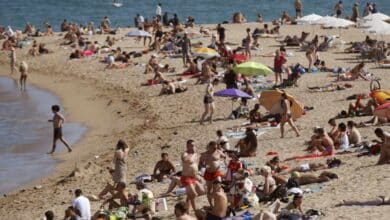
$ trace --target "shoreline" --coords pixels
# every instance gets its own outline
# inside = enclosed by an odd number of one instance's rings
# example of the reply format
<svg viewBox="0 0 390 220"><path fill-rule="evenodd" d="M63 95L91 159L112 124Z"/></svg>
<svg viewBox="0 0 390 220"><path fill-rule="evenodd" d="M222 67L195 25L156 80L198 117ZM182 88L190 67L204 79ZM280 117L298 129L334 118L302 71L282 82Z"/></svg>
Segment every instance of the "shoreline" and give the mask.
<svg viewBox="0 0 390 220"><path fill-rule="evenodd" d="M29 74L31 74L28 80L29 83L43 90L45 90L53 94L58 98L62 108L63 108L66 113L66 120L70 122L79 123L86 127L86 131L72 146L74 151L68 154L66 150L57 151L52 158L55 162L50 173L41 177L35 179L27 183L21 185L6 193L7 196L14 195L27 188L32 188L39 185L43 185L50 183L54 179L58 179L69 173L72 166L76 166L81 163L90 156L86 155L85 152L80 155L81 147L86 144L91 137L94 134L93 129L97 127L97 125L94 120L83 120L80 114L76 113L75 109L78 109L78 105L71 102L72 96L65 95L58 91L54 85L49 82L54 80L35 71ZM67 91L80 88L79 85L67 82L67 86L71 87ZM6 71L0 71L1 72L0 76L3 76L11 78L15 78L16 75L2 74ZM0 70L7 70L6 66L0 64ZM96 92L92 88L90 92ZM74 157L75 154L80 154L76 157Z"/></svg>

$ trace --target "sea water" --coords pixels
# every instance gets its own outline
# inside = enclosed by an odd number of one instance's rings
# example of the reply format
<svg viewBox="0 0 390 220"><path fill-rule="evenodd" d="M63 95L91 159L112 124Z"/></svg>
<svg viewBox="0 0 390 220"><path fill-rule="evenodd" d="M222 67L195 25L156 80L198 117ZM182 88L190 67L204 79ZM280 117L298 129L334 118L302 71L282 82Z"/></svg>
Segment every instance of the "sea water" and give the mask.
<svg viewBox="0 0 390 220"><path fill-rule="evenodd" d="M168 12L171 18L175 12L183 22L190 15L194 17L197 23L202 24L209 23L217 23L225 21L230 21L234 12L240 11L247 17L248 21L255 21L257 14L261 14L268 21L280 17L284 10L288 11L290 15L295 15L294 4L294 0L119 0L124 6L117 8L112 5L113 0L0 0L0 25L9 25L17 29L21 29L25 27L26 22L30 22L38 27L42 27L44 22L48 21L54 26L55 30L59 30L59 26L63 19L67 18L69 21L83 24L92 21L98 26L104 16L108 16L114 27L125 27L130 25L134 25L134 17L138 13L149 19L154 16L157 3L162 3L162 12ZM330 15L334 13L334 6L340 0L302 0L303 4L303 14L316 13L322 15ZM358 1L361 15L367 1L361 0L344 0L345 16L351 16L353 4ZM371 0L368 2L375 2L377 6L378 11L386 14L390 14L390 4L389 0Z"/></svg>
<svg viewBox="0 0 390 220"><path fill-rule="evenodd" d="M50 173L57 161L47 154L51 149L53 133L52 124L47 121L52 118L51 105L60 103L58 98L50 92L30 85L28 85L25 92L21 92L18 88L18 84L17 80L5 77L0 77L0 193L3 194L15 189L33 180L35 180ZM68 141L72 144L76 142L85 132L87 128L77 123L65 123L63 132ZM62 151L64 148L62 144L57 143L57 151Z"/></svg>

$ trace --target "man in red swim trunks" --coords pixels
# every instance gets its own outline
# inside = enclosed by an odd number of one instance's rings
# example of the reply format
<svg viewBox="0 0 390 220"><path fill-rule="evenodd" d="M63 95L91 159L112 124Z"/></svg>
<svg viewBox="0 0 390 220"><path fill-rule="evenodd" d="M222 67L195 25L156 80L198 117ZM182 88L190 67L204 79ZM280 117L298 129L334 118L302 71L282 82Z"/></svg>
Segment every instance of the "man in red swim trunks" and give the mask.
<svg viewBox="0 0 390 220"><path fill-rule="evenodd" d="M203 195L205 191L204 190L202 182L202 178L199 176L198 169L199 154L195 152L195 146L193 140L187 140L186 151L181 155L183 169L181 179L180 179L182 186L186 188L187 200L186 198L187 208L191 205L194 210L196 210L195 203L195 198L200 195Z"/></svg>
<svg viewBox="0 0 390 220"><path fill-rule="evenodd" d="M213 207L212 200L213 182L217 180L218 181L222 181L222 178L220 178L224 175L220 170L220 160L226 158L225 154L220 150L218 150L218 145L215 141L211 141L208 145L206 151L201 154L199 163L199 167L205 167L206 169L204 174L204 178L206 181L207 193L207 197L211 207Z"/></svg>

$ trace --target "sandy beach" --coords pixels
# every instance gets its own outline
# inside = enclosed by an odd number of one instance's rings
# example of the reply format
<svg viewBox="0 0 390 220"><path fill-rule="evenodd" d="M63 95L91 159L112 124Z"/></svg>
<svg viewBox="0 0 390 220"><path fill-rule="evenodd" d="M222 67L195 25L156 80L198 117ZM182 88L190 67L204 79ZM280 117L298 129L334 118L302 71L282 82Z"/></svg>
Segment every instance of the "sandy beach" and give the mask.
<svg viewBox="0 0 390 220"><path fill-rule="evenodd" d="M231 111L231 101L225 98L216 98L216 120L213 124L203 126L198 123L203 110L202 101L205 85L194 85L195 79L186 81L189 91L174 95L158 96L162 86L140 86L153 76L143 74L144 67L140 65L119 69L105 69L105 64L98 62L105 54L100 55L99 58L68 59L72 49L65 46L59 46L63 37L56 33L54 37L40 37L35 40L45 43L52 53L35 57L27 55L29 47L17 50L18 60L24 60L30 65L30 73L27 82L51 91L61 98L61 103L67 114L67 120L82 123L88 127L88 131L74 147L74 153L56 153L54 157L61 161L49 176L22 187L0 199L0 219L41 219L45 210L53 210L59 220L63 215L63 211L70 205L73 198L73 190L81 187L86 195L97 195L111 178L106 168L111 167L115 144L121 138L126 140L130 146L127 179L132 180L139 175L152 172L154 164L158 161L162 152L168 152L174 163L180 163L180 154L185 150L185 140L190 139L196 140L199 151L203 151L210 140L216 139L215 131L219 129L226 131L230 127L244 123L246 119L226 120ZM306 209L317 209L325 213L324 219L388 219L390 215L390 206L335 206L344 200L366 201L381 195L390 196L390 165L375 166L378 157L356 157L356 153L336 156L343 161L343 165L333 170L340 178L323 184L319 191L305 195L303 206ZM259 167L271 158L265 154L270 151L277 151L282 159L297 155L304 155L305 142L311 139L313 127L320 126L330 129L326 121L349 107L346 97L358 93L369 93L369 82L360 80L351 83L354 87L347 90L328 92L308 92L308 86L325 86L336 79L328 73L307 73L298 82L298 86L285 89L306 106L315 107L296 122L301 132L301 137L297 138L288 125L285 139L280 139L279 129L275 128L258 137L259 146L256 157L245 159ZM300 35L301 31L310 32L309 40L313 38L315 34L322 35L340 34L344 42L363 41L366 35L360 29L352 28L340 30L334 29L322 29L317 26L283 25L280 31L282 35ZM354 67L359 61L356 54L348 54L337 48L332 48L325 52L321 52L320 57L330 66ZM260 38L261 51L252 51L253 60L273 67L273 57L262 56L273 52L281 46L272 38ZM239 43L245 36L245 28L262 28L263 24L250 23L246 24L226 24L228 42ZM130 29L122 29L114 37L121 39L113 46L128 51L140 51L144 48L132 38L123 37ZM390 89L389 70L380 68L377 63L366 63L369 72L381 78L381 88ZM288 57L288 64L300 63L307 67L306 53L287 46L287 51L293 55ZM166 219L174 219L173 206L180 198L168 198L168 211L157 212L156 216ZM160 63L176 67L176 74L184 71L181 58L163 58ZM8 53L1 52L0 57L0 74L7 76L9 71ZM358 128L365 140L370 141L375 138L374 127ZM157 195L166 191L168 183L150 183L149 188ZM150 53L133 60L144 65L150 57ZM89 40L103 42L107 35L92 35ZM390 36L369 35L375 39L390 42ZM98 211L101 201L92 201L92 212ZM191 42L201 41L205 45L209 45L210 37L202 37ZM358 123L370 119L370 117L355 117L351 119ZM250 210L255 214L266 207L260 206ZM207 204L206 196L197 199L203 205ZM253 182L261 182L261 176L253 176ZM289 161L289 167L296 165L301 161ZM250 109L258 101L252 99L249 103ZM238 139L230 139L230 145L235 145ZM219 84L217 90L225 88L225 84ZM382 126L383 130L390 131L390 126ZM266 77L272 81L275 77L271 75ZM135 187L131 184L130 191L135 191ZM33 189L38 185L42 185L41 189ZM345 122L351 118L337 120ZM213 28L217 25L204 25ZM327 159L319 159L318 162L323 162ZM18 77L17 73L11 77ZM162 149L166 145L171 147Z"/></svg>

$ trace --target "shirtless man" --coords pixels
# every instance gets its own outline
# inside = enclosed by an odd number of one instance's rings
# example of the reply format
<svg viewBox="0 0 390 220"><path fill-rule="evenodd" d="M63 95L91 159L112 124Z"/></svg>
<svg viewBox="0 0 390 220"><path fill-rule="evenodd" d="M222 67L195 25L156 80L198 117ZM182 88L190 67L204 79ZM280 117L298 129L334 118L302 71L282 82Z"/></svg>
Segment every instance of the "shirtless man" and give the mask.
<svg viewBox="0 0 390 220"><path fill-rule="evenodd" d="M11 47L10 60L10 64L11 72L10 74L12 75L16 69L16 52L14 47Z"/></svg>
<svg viewBox="0 0 390 220"><path fill-rule="evenodd" d="M377 165L381 165L385 164L390 163L390 135L388 132L384 132L381 128L377 128L375 131L376 136L382 140L380 141L376 140L374 141L380 144L381 144L380 158L379 159L377 163Z"/></svg>
<svg viewBox="0 0 390 220"><path fill-rule="evenodd" d="M211 207L213 206L212 201L213 181L222 181L221 176L222 178L223 174L220 170L220 160L226 158L225 154L220 150L218 148L218 144L214 141L210 141L207 147L207 151L203 152L200 157L199 163L199 167L205 167L204 179L206 180L207 193L207 197L210 205Z"/></svg>
<svg viewBox="0 0 390 220"><path fill-rule="evenodd" d="M164 177L176 172L175 167L171 161L169 159L168 153L162 153L161 156L162 159L155 164L157 165L155 165L152 177L153 179L157 179L158 182L161 182L164 178Z"/></svg>
<svg viewBox="0 0 390 220"><path fill-rule="evenodd" d="M339 1L338 4L336 4L334 9L337 17L338 18L341 16L344 9L342 1Z"/></svg>
<svg viewBox="0 0 390 220"><path fill-rule="evenodd" d="M193 140L187 140L186 151L181 155L183 169L181 179L180 179L182 186L186 188L187 199L186 200L187 207L189 210L190 204L195 211L196 209L195 202L195 198L200 195L204 194L203 184L201 183L202 179L199 175L198 170L199 158L199 154L195 152L195 146Z"/></svg>
<svg viewBox="0 0 390 220"><path fill-rule="evenodd" d="M53 143L52 151L47 154L52 154L54 153L56 148L56 144L57 140L59 140L67 147L69 152L73 151L72 150L67 141L63 138L62 133L62 126L65 121L64 117L59 113L60 109L60 106L56 105L53 105L51 108L53 113L54 113L53 119L48 120L48 121L53 123L54 132Z"/></svg>
<svg viewBox="0 0 390 220"><path fill-rule="evenodd" d="M323 128L318 128L317 132L319 137L320 144L316 146L315 146L317 150L324 153L325 154L330 155L334 155L335 148L334 147L334 143L333 141L325 131Z"/></svg>
<svg viewBox="0 0 390 220"><path fill-rule="evenodd" d="M197 219L187 214L189 210L188 209L185 202L179 202L175 205L174 209L174 213L176 217L176 220L195 220Z"/></svg>
<svg viewBox="0 0 390 220"><path fill-rule="evenodd" d="M362 139L361 135L359 131L356 127L355 123L352 121L348 121L347 124L347 126L349 130L348 135L349 139L349 143L352 144L360 144L362 140Z"/></svg>
<svg viewBox="0 0 390 220"><path fill-rule="evenodd" d="M250 28L248 28L246 29L247 35L245 39L245 55L249 58L247 59L251 59L251 50L252 38L250 32L251 31Z"/></svg>
<svg viewBox="0 0 390 220"><path fill-rule="evenodd" d="M328 123L331 127L332 125L331 131L330 129L329 136L333 139L331 140L335 140L338 135L339 137L338 125L337 127L336 119L334 118L330 118L332 119L329 119Z"/></svg>
<svg viewBox="0 0 390 220"><path fill-rule="evenodd" d="M23 91L27 90L26 89L26 83L28 70L28 66L26 62L24 61L22 62L21 62L19 67L20 77L19 81L20 85L20 89Z"/></svg>
<svg viewBox="0 0 390 220"><path fill-rule="evenodd" d="M207 220L220 220L225 219L228 206L228 200L227 196L222 187L222 182L221 182L217 180L213 182L213 188L214 188L212 196L214 206L212 206L211 210L206 212L206 213L199 211L198 210L197 215L198 219Z"/></svg>

